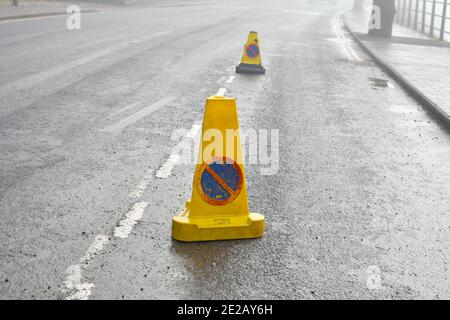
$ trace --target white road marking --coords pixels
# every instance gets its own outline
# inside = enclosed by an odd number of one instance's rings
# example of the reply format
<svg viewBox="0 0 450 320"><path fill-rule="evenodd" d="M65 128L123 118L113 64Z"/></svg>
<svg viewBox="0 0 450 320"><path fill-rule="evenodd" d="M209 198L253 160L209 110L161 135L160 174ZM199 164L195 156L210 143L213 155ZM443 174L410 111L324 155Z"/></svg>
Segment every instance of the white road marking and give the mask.
<svg viewBox="0 0 450 320"><path fill-rule="evenodd" d="M227 89L225 88L220 88L215 95L216 96L223 97L221 96L226 96L227 92Z"/></svg>
<svg viewBox="0 0 450 320"><path fill-rule="evenodd" d="M89 299L92 289L96 286L92 283L82 283L82 272L96 256L102 252L107 244L110 242L110 237L105 235L97 235L95 239L79 262L79 264L69 266L66 271L67 276L64 282L65 287L62 292L69 295L65 298L68 300L85 300ZM113 232L113 237L124 239L128 237L132 231L134 226L141 220L148 205L148 202L137 202L133 207L119 223Z"/></svg>
<svg viewBox="0 0 450 320"><path fill-rule="evenodd" d="M171 176L173 170L180 160L180 155L176 152L180 149L177 147L186 143L186 140L190 139L194 140L198 134L201 128L201 125L197 123L194 123L190 130L178 144L174 147L172 152L169 157L156 173L156 177L160 179L165 179Z"/></svg>
<svg viewBox="0 0 450 320"><path fill-rule="evenodd" d="M86 252L86 254L81 258L80 263L85 265L89 263L96 255L102 251L104 247L109 241L109 237L105 235L98 235L93 242Z"/></svg>
<svg viewBox="0 0 450 320"><path fill-rule="evenodd" d="M202 126L200 125L202 124L195 122L197 123L194 123L189 132L185 135L185 139L195 139L197 136Z"/></svg>
<svg viewBox="0 0 450 320"><path fill-rule="evenodd" d="M126 215L125 219L123 219L115 229L114 232L114 236L123 239L127 238L131 232L133 228L142 218L146 208L147 208L148 204L147 202L137 202L133 207Z"/></svg>
<svg viewBox="0 0 450 320"><path fill-rule="evenodd" d="M231 84L234 80L236 77L237 76L229 76L227 80L224 82L227 84Z"/></svg>
<svg viewBox="0 0 450 320"><path fill-rule="evenodd" d="M82 272L96 256L102 252L104 248L110 241L110 237L103 235L97 235L97 236L77 265L71 265L66 270L67 275L64 283L65 287L62 291L67 294L66 300L87 300L91 295L95 284L87 282L82 283ZM131 210L126 213L125 218L121 220L113 232L113 236L117 238L124 239L130 235L134 227L142 218L145 211L148 206L148 202L142 202L135 203ZM146 116L163 106L175 100L175 98L166 98L109 127L107 128L115 132L120 130ZM160 168L156 174L156 177L164 179L170 176L174 167L176 166L180 159L180 155L172 153L164 164ZM150 170L144 177L136 187L129 195L132 198L140 198L145 190L147 189L154 170ZM201 129L200 123L194 123L190 130L184 137L180 144L185 142L186 139L195 139ZM114 113L117 114L134 107L137 103L135 103L119 110ZM226 95L227 89L225 88L220 88L216 95ZM229 76L225 83L231 83L235 78L235 76Z"/></svg>
<svg viewBox="0 0 450 320"><path fill-rule="evenodd" d="M50 69L24 77L18 80L10 82L0 87L0 92L10 92L14 90L22 90L33 86L46 80L50 78L61 74L77 67L84 64L113 53L123 49L125 49L133 45L128 42L108 48L100 50L90 55ZM169 34L172 31L165 31L141 38L136 40L137 43L145 42L154 38Z"/></svg>
<svg viewBox="0 0 450 320"><path fill-rule="evenodd" d="M112 115L109 116L115 116L128 110L136 106L142 102L136 102L134 103L133 103L122 108L110 114Z"/></svg>
<svg viewBox="0 0 450 320"><path fill-rule="evenodd" d="M91 294L91 289L96 286L92 283L81 283L82 276L81 269L80 265L74 265L67 268L66 273L68 274L64 283L66 287L65 291L72 293L66 297L66 300L87 300Z"/></svg>
<svg viewBox="0 0 450 320"><path fill-rule="evenodd" d="M130 193L129 197L134 198L140 198L145 191L148 187L150 183L153 176L154 170L149 170L149 171L140 182L136 188Z"/></svg>
<svg viewBox="0 0 450 320"><path fill-rule="evenodd" d="M171 174L174 167L176 166L180 159L180 155L176 154L171 154L164 164L163 164L157 172L156 175L157 178L164 179L168 178Z"/></svg>
<svg viewBox="0 0 450 320"><path fill-rule="evenodd" d="M70 294L65 298L68 300L87 300L91 294L91 289L96 286L92 283L82 283L82 271L96 255L103 251L104 247L109 241L109 237L104 235L97 235L94 241L90 246L83 257L80 259L79 264L69 266L66 270L67 276L64 282L65 286L64 292Z"/></svg>
<svg viewBox="0 0 450 320"><path fill-rule="evenodd" d="M344 33L342 31L341 27L342 21L340 17L342 13L343 12L337 12L333 18L332 22L333 28L338 38L337 42L340 46L342 50L345 54L346 55L348 60L354 62L361 62L363 61L351 46L351 41L345 37Z"/></svg>
<svg viewBox="0 0 450 320"><path fill-rule="evenodd" d="M160 108L172 102L177 98L174 97L168 97L157 102L148 107L145 108L126 118L119 121L101 130L102 131L106 131L112 133L118 133L130 125L148 116Z"/></svg>
<svg viewBox="0 0 450 320"><path fill-rule="evenodd" d="M217 80L218 85L219 84L220 84L226 81L227 79L227 77L225 76L223 76L221 77Z"/></svg>
<svg viewBox="0 0 450 320"><path fill-rule="evenodd" d="M233 82L236 77L234 76L222 76L222 78L221 76L217 82L219 84L223 83L230 84Z"/></svg>

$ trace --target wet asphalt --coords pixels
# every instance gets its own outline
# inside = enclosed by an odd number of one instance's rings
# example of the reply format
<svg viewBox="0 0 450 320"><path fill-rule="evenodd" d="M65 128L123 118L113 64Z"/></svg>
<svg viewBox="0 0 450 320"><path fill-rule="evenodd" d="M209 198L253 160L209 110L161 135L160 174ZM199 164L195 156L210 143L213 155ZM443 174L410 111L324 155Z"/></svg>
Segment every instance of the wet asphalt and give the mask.
<svg viewBox="0 0 450 320"><path fill-rule="evenodd" d="M396 299L450 298L449 262L450 242L450 137L449 132L393 81L342 31L348 40L339 40L334 28L336 12L350 8L352 2L342 0L338 5L314 4L303 1L213 1L179 1L167 5L117 8L83 15L81 31L66 31L64 16L0 23L0 298L41 299L89 298L94 299ZM265 237L258 239L185 244L171 239L171 218L182 210L191 193L194 164L177 164L166 178L156 176L181 138L175 133L201 122L206 98L224 86L237 99L241 129L279 129L279 169L272 175L261 175L262 164L245 166L250 209L266 216ZM234 68L239 62L246 37L250 30L259 31L263 63L268 72L263 76L235 75ZM138 202L147 204L142 217L125 239L114 236L114 230ZM170 102L137 120L129 120L161 100ZM350 60L340 46L343 42L352 48L362 61ZM100 235L108 239L101 248L96 247ZM134 196L137 186L143 186L139 197Z"/></svg>

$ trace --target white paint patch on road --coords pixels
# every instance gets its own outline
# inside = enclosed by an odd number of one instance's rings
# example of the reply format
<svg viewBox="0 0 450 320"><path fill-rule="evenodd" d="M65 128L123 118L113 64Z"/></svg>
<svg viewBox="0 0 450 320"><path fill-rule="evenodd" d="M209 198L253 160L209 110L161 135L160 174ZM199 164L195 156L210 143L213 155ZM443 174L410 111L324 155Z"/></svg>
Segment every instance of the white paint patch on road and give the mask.
<svg viewBox="0 0 450 320"><path fill-rule="evenodd" d="M226 96L227 92L227 89L225 88L221 88L216 92L215 96L221 96L219 97Z"/></svg>
<svg viewBox="0 0 450 320"><path fill-rule="evenodd" d="M92 283L82 283L82 271L89 263L95 256L103 251L104 247L109 241L109 237L105 235L97 235L95 239L77 265L72 265L67 268L66 271L67 276L64 282L65 286L64 293L69 295L65 298L68 300L87 300L91 294L91 290L96 286Z"/></svg>
<svg viewBox="0 0 450 320"><path fill-rule="evenodd" d="M82 283L83 275L82 273L89 264L98 254L102 253L105 247L110 241L111 237L101 234L96 236L96 237L81 259L79 260L79 264L69 266L66 270L66 278L64 282L64 287L62 291L66 295L66 300L88 300L92 293L92 289L96 286L93 283L89 282ZM146 202L138 202L133 207L125 216L114 230L113 235L114 237L123 239L128 237L134 227L142 218L148 203Z"/></svg>
<svg viewBox="0 0 450 320"><path fill-rule="evenodd" d="M197 123L194 123L189 132L185 135L185 139L195 139L197 136L201 128L202 127L200 123L196 122Z"/></svg>
<svg viewBox="0 0 450 320"><path fill-rule="evenodd" d="M226 81L227 79L227 77L225 76L223 76L221 77L217 80L218 85L219 84L220 84Z"/></svg>
<svg viewBox="0 0 450 320"><path fill-rule="evenodd" d="M98 235L95 239L94 241L88 249L85 255L81 258L80 263L83 264L87 264L98 254L103 250L105 246L109 241L109 237L105 235Z"/></svg>
<svg viewBox="0 0 450 320"><path fill-rule="evenodd" d="M146 208L147 208L148 204L147 202L140 202L135 204L131 210L127 213L125 219L119 222L119 225L115 228L114 232L114 236L123 239L127 238L132 231L134 226L142 219L144 213Z"/></svg>
<svg viewBox="0 0 450 320"><path fill-rule="evenodd" d="M216 82L219 84L223 83L227 84L231 84L234 80L237 77L233 76L223 76Z"/></svg>
<svg viewBox="0 0 450 320"><path fill-rule="evenodd" d="M67 268L66 273L68 274L64 283L66 287L65 291L70 293L70 295L66 297L66 300L88 300L91 294L91 290L96 286L92 283L81 283L82 276L81 269L80 265L74 265Z"/></svg>
<svg viewBox="0 0 450 320"><path fill-rule="evenodd" d="M116 134L121 132L124 129L130 125L148 116L152 113L156 111L160 108L172 102L177 98L174 97L168 97L157 102L148 107L145 108L128 117L113 124L100 131L105 131Z"/></svg>
<svg viewBox="0 0 450 320"><path fill-rule="evenodd" d="M332 25L338 39L337 41L338 45L339 45L349 61L358 63L363 61L356 52L351 45L351 41L345 37L341 27L342 25L342 21L341 16L342 12L337 12L339 13L336 13L332 20Z"/></svg>
<svg viewBox="0 0 450 320"><path fill-rule="evenodd" d="M0 87L0 92L6 92L17 91L32 87L52 77L56 76L87 63L111 54L123 49L126 49L134 44L127 42L122 44L100 50L92 54L59 66L37 73L27 76L15 81L10 82ZM140 43L169 34L172 31L165 31L141 38L134 41L134 43Z"/></svg>
<svg viewBox="0 0 450 320"><path fill-rule="evenodd" d="M164 179L168 178L171 175L172 171L179 161L180 159L180 155L176 154L171 154L167 160L160 168L157 172L156 175L157 178Z"/></svg>
<svg viewBox="0 0 450 320"><path fill-rule="evenodd" d="M134 190L130 193L129 197L134 198L140 198L145 191L148 187L152 179L154 170L149 170L149 171L140 182Z"/></svg>
<svg viewBox="0 0 450 320"><path fill-rule="evenodd" d="M122 108L112 113L111 116L115 116L120 114L130 109L131 109L139 104L140 104L140 102L137 102L133 103Z"/></svg>
<svg viewBox="0 0 450 320"><path fill-rule="evenodd" d="M174 147L172 152L169 157L156 173L156 177L160 179L166 179L171 176L172 172L175 167L180 161L181 158L178 150L187 143L187 140L195 140L201 129L201 125L195 122L189 131L178 144Z"/></svg>
<svg viewBox="0 0 450 320"><path fill-rule="evenodd" d="M225 82L226 84L230 84L235 80L236 76L229 76L227 80Z"/></svg>

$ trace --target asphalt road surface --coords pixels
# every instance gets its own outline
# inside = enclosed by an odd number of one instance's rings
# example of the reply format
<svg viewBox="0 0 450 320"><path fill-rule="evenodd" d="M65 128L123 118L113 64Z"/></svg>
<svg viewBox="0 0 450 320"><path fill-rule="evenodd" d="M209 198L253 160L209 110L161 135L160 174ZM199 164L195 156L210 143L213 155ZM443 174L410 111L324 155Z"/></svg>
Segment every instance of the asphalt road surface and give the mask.
<svg viewBox="0 0 450 320"><path fill-rule="evenodd" d="M245 298L254 299L319 299L450 298L450 134L353 43L340 22L338 12L351 8L352 1L341 0L338 5L285 0L207 1L168 2L166 6L124 7L82 15L82 30L66 30L67 15L0 23L0 298L41 299L217 299ZM171 218L180 212L191 193L194 164L180 164L170 156L175 146L193 135L179 136L180 128L193 133L202 121L205 99L222 88L237 99L241 129L279 129L279 169L272 175L261 175L262 164L246 166L250 208L266 216L266 233L262 239L200 243L183 243L171 240ZM259 32L263 63L268 72L263 76L236 75L233 70L240 60L247 35L252 29Z"/></svg>

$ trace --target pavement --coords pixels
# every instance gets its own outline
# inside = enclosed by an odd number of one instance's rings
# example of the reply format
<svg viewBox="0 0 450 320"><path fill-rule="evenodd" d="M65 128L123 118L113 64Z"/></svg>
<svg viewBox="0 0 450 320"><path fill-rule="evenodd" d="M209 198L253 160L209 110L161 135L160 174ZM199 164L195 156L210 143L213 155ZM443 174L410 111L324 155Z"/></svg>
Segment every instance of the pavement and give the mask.
<svg viewBox="0 0 450 320"><path fill-rule="evenodd" d="M368 24L370 12L366 11L357 12L350 11L343 15L347 26L359 40L362 45L403 85L427 107L448 125L450 125L450 83L450 43L429 38L414 30L395 24L393 32L393 39L385 40L368 36Z"/></svg>
<svg viewBox="0 0 450 320"><path fill-rule="evenodd" d="M0 299L12 299L446 299L450 298L450 199L450 134L353 41L338 16L352 6L352 1L341 0L338 5L286 0L214 0L136 8L126 7L82 15L81 30L67 30L65 15L0 22L0 245ZM279 146L272 142L274 172L266 176L261 173L269 164L246 164L246 175L250 209L266 216L265 236L261 239L190 243L171 240L171 218L182 210L191 193L195 163L177 163L171 155L180 141L194 142L192 133L202 123L205 99L222 88L237 99L240 125L243 130L279 130ZM243 46L251 29L259 32L263 64L267 71L264 76L235 75L234 68L240 62ZM127 232L117 233L117 227L127 225Z"/></svg>

